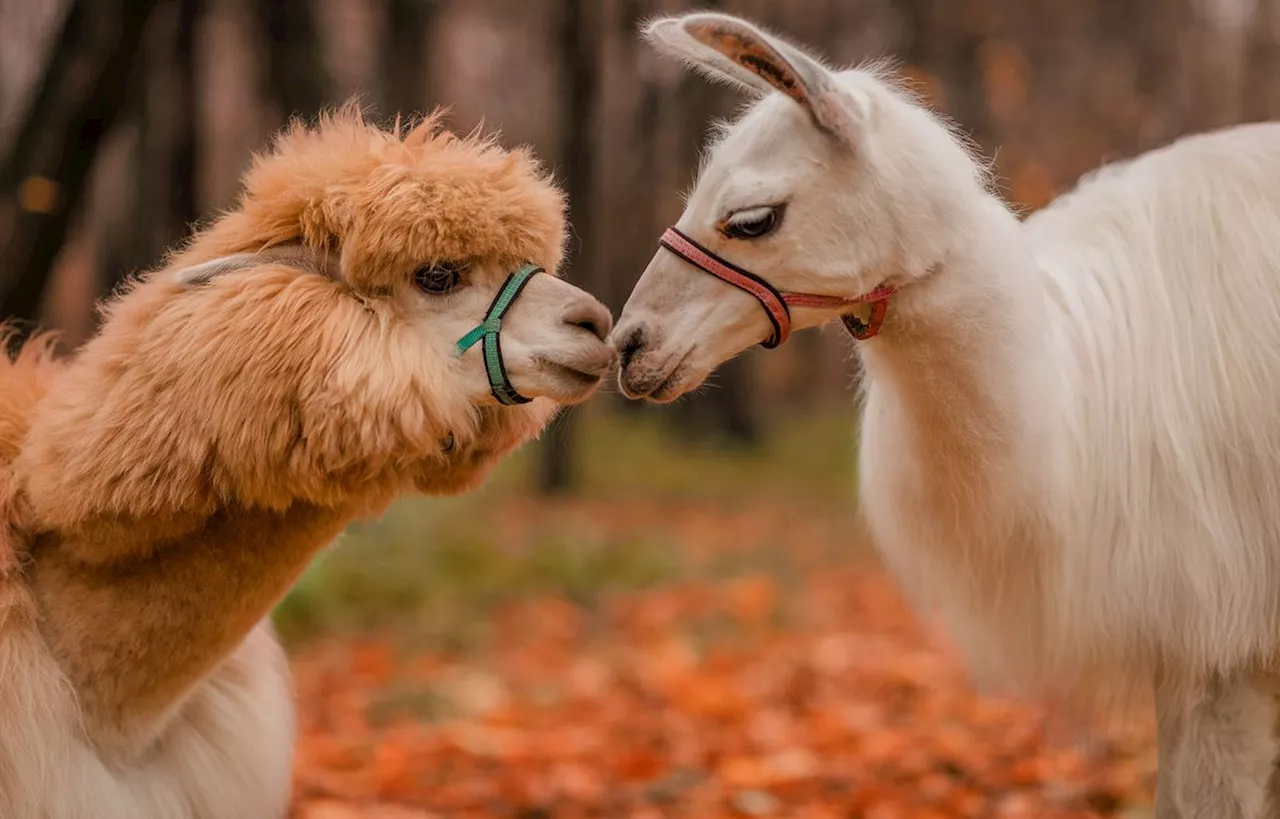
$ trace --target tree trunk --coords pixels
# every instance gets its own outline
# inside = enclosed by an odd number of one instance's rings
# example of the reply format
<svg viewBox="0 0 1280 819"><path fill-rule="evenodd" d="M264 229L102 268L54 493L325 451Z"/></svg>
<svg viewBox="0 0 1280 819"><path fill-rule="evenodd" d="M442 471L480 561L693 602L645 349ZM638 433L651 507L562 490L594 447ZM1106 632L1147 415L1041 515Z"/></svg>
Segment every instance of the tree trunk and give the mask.
<svg viewBox="0 0 1280 819"><path fill-rule="evenodd" d="M425 56L429 53L429 43L432 29L440 9L440 0L388 0L384 33L385 43L381 56L380 79L385 114L393 117L397 114L408 115L424 113L429 109L428 99L429 91Z"/></svg>
<svg viewBox="0 0 1280 819"><path fill-rule="evenodd" d="M964 5L946 0L902 0L899 4L910 32L904 54L907 63L923 67L944 82L948 112L979 144L990 145L992 137L981 69L980 50L985 36L966 19Z"/></svg>
<svg viewBox="0 0 1280 819"><path fill-rule="evenodd" d="M263 49L261 88L262 97L287 120L293 116L311 119L329 102L330 94L329 76L325 64L312 0L258 0L254 3Z"/></svg>
<svg viewBox="0 0 1280 819"><path fill-rule="evenodd" d="M101 250L103 295L112 290L125 278L156 265L168 248L186 237L199 217L197 182L198 133L197 116L198 85L196 76L195 29L204 8L204 0L166 0L154 16L143 45L143 68L129 114L137 134L130 156L129 170L133 184L132 196L126 196L129 219L104 236Z"/></svg>
<svg viewBox="0 0 1280 819"><path fill-rule="evenodd" d="M1280 0L1259 0L1255 10L1255 17L1247 45L1243 97L1246 107L1244 114L1245 121L1265 121L1280 116L1280 20Z"/></svg>
<svg viewBox="0 0 1280 819"><path fill-rule="evenodd" d="M198 22L205 11L205 0L177 0L178 10L177 35L175 39L175 58L177 62L178 96L172 103L175 117L172 139L170 204L169 217L177 232L176 238L186 237L200 217L200 200L197 188L198 167L198 104L200 87L198 82L196 64L195 32Z"/></svg>
<svg viewBox="0 0 1280 819"><path fill-rule="evenodd" d="M75 0L69 9L48 60L38 90L19 129L10 156L0 170L0 235L6 236L0 259L0 318L12 317L29 322L37 320L44 288L80 204L98 148L123 107L145 24L157 0Z"/></svg>
<svg viewBox="0 0 1280 819"><path fill-rule="evenodd" d="M577 285L593 289L591 280L595 267L587 263L589 257L578 237L594 237L595 127L599 72L599 5L597 0L565 0L560 34L561 52L564 56L565 103L561 130L566 193L569 201L569 220L573 228L566 267L567 277ZM553 424L547 436L539 483L543 492L563 492L573 488L573 443L580 416L580 410L572 408L563 413Z"/></svg>
<svg viewBox="0 0 1280 819"><path fill-rule="evenodd" d="M749 351L722 364L709 380L710 388L677 404L680 419L676 427L685 436L701 440L721 439L732 445L753 446L758 442L759 430L753 413L752 364ZM678 108L681 119L682 144L687 152L687 176L691 178L698 168L698 160L712 120L729 112L731 92L689 70L683 74L678 93ZM718 10L722 5L720 0L707 0L701 6L708 11Z"/></svg>

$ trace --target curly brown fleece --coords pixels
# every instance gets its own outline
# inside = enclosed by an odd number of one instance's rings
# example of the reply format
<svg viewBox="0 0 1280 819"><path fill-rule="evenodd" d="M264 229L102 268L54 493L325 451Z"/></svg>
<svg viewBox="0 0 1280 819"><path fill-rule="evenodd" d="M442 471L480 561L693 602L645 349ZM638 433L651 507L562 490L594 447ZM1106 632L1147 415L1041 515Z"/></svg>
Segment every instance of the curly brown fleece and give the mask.
<svg viewBox="0 0 1280 819"><path fill-rule="evenodd" d="M449 135L434 115L409 131L378 129L349 106L311 126L293 125L247 171L239 203L109 301L99 333L71 357L55 361L42 337L0 363L0 655L0 813L15 817L237 817L274 815L284 793L278 744L255 739L249 714L285 732L274 696L282 670L263 620L313 556L355 517L379 512L402 491L455 492L474 487L503 455L538 433L557 409L545 398L512 408L479 407L450 380L457 363L408 316L412 271L425 261L466 257L480 270L503 270L528 259L554 272L560 263L566 233L563 196L528 152L501 149L490 137ZM220 257L292 244L328 261L332 276L276 261L206 283L183 282L173 271Z"/></svg>

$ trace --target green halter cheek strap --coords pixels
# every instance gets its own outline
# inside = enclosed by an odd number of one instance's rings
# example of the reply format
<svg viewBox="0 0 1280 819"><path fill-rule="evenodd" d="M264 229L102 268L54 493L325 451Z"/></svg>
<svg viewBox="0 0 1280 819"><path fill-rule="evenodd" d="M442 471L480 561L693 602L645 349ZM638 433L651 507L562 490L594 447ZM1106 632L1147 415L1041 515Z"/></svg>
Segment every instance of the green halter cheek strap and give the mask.
<svg viewBox="0 0 1280 819"><path fill-rule="evenodd" d="M529 280L543 269L533 264L526 263L508 276L488 309L482 322L462 337L456 344L457 352L460 356L477 343L483 340L482 349L484 363L492 394L499 403L509 406L526 403L532 400L519 394L512 384L506 372L501 354L500 337L503 316L518 297Z"/></svg>

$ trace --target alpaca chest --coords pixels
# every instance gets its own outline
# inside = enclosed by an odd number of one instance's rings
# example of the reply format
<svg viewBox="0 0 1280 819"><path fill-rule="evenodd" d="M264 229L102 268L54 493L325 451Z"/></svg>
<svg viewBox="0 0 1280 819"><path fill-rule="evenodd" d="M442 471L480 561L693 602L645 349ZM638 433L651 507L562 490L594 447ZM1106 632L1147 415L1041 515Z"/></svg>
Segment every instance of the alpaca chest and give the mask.
<svg viewBox="0 0 1280 819"><path fill-rule="evenodd" d="M55 684L61 675L33 629L14 629L0 636L0 652L7 660L0 688L0 815L8 819L282 819L287 808L294 737L293 705L286 661L267 624L262 624L203 682L164 728L160 738L144 752L124 758L89 747L80 731L74 697L65 685Z"/></svg>

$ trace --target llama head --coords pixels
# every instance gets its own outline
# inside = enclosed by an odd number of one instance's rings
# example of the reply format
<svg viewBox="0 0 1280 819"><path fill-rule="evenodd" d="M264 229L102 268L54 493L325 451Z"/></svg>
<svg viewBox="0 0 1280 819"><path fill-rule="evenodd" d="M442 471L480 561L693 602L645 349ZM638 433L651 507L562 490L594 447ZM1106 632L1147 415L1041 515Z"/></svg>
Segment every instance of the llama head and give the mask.
<svg viewBox="0 0 1280 819"><path fill-rule="evenodd" d="M86 509L64 511L73 518L108 513L153 517L181 503L207 514L221 499L277 508L298 499L321 504L383 501L406 489L458 492L476 484L500 457L538 432L561 405L586 400L613 365L609 313L596 299L556 277L566 233L563 196L527 152L503 150L489 138L449 135L433 116L407 133L375 127L350 107L309 126L293 125L248 170L239 204L194 236L190 243L107 304L101 332L84 346L49 406L61 431L45 452L27 452L32 480L66 480L66 492L40 492L41 497L82 497ZM529 262L548 272L533 275L501 320L500 355L510 384L528 402L503 407L493 395L480 344L459 352L458 341L481 322L509 274ZM93 453L74 464L66 463L67 446Z"/></svg>
<svg viewBox="0 0 1280 819"><path fill-rule="evenodd" d="M662 53L679 58L706 75L763 96L724 130L707 156L676 229L725 260L769 282L776 291L853 297L883 286L902 287L927 274L963 239L963 210L984 184L982 171L947 126L871 69L834 72L801 50L741 19L721 14L695 13L651 21L643 33ZM755 298L659 249L637 284L612 335L624 359L619 383L627 396L668 402L701 383L716 365L770 336L770 321ZM817 326L841 314L839 308L793 305L791 327Z"/></svg>

